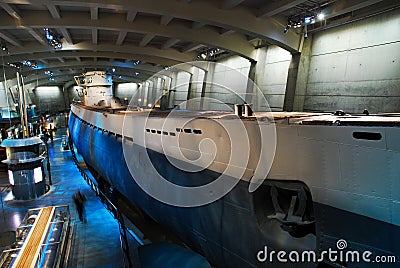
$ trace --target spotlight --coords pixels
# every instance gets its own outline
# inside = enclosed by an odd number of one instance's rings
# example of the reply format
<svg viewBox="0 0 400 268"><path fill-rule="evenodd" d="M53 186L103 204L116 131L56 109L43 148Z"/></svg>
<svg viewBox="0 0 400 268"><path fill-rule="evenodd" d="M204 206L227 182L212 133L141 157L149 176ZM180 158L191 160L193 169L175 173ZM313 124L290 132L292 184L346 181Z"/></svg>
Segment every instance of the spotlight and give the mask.
<svg viewBox="0 0 400 268"><path fill-rule="evenodd" d="M8 49L6 45L4 44L5 45L1 45L1 50L8 54Z"/></svg>
<svg viewBox="0 0 400 268"><path fill-rule="evenodd" d="M322 12L318 14L318 18L319 20L323 20L325 16Z"/></svg>
<svg viewBox="0 0 400 268"><path fill-rule="evenodd" d="M49 46L50 45L55 49L60 49L62 48L62 44L59 37L58 37L47 28L44 28L44 29Z"/></svg>
<svg viewBox="0 0 400 268"><path fill-rule="evenodd" d="M134 75L137 76L139 75L139 72L135 72Z"/></svg>
<svg viewBox="0 0 400 268"><path fill-rule="evenodd" d="M114 68L112 68L112 72L115 72L117 70Z"/></svg>
<svg viewBox="0 0 400 268"><path fill-rule="evenodd" d="M53 72L49 70L48 70L44 72L46 75L52 76L53 74Z"/></svg>
<svg viewBox="0 0 400 268"><path fill-rule="evenodd" d="M285 35L286 34L292 26L293 22L291 21L289 21L284 30Z"/></svg>
<svg viewBox="0 0 400 268"><path fill-rule="evenodd" d="M9 63L9 66L15 68L19 69L23 66L22 65L20 62L17 62L13 63Z"/></svg>
<svg viewBox="0 0 400 268"><path fill-rule="evenodd" d="M217 48L209 48L199 52L199 53L196 58L198 60L212 60L216 58L220 53L221 49Z"/></svg>

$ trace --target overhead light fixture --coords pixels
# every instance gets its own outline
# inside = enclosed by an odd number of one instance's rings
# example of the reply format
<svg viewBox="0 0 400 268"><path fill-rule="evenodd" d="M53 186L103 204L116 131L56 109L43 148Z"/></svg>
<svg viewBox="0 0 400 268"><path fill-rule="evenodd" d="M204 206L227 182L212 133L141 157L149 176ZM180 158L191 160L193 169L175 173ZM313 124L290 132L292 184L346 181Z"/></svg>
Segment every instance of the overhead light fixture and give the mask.
<svg viewBox="0 0 400 268"><path fill-rule="evenodd" d="M139 75L139 72L135 72L134 75L137 76Z"/></svg>
<svg viewBox="0 0 400 268"><path fill-rule="evenodd" d="M115 72L117 70L114 68L112 68L112 72Z"/></svg>
<svg viewBox="0 0 400 268"><path fill-rule="evenodd" d="M9 53L8 50L7 46L4 44L1 45L1 50L7 54Z"/></svg>
<svg viewBox="0 0 400 268"><path fill-rule="evenodd" d="M54 77L50 77L49 80L49 81L54 82L55 81Z"/></svg>
<svg viewBox="0 0 400 268"><path fill-rule="evenodd" d="M307 24L311 24L312 20L312 17L305 17L304 19L304 23Z"/></svg>
<svg viewBox="0 0 400 268"><path fill-rule="evenodd" d="M221 50L218 48L208 48L199 53L197 57L195 58L198 60L211 60L215 59L216 55L217 57Z"/></svg>
<svg viewBox="0 0 400 268"><path fill-rule="evenodd" d="M39 66L38 65L37 62L28 60L24 60L22 63L22 65L23 65L30 68L35 69Z"/></svg>
<svg viewBox="0 0 400 268"><path fill-rule="evenodd" d="M10 67L19 69L23 67L23 63L19 62L16 62L12 63L8 63L8 64Z"/></svg>
<svg viewBox="0 0 400 268"><path fill-rule="evenodd" d="M52 76L53 74L53 72L49 70L48 70L44 72L46 75Z"/></svg>
<svg viewBox="0 0 400 268"><path fill-rule="evenodd" d="M317 23L315 22L324 20L326 15L322 10L326 10L327 5L328 6L332 4L331 3L336 1L331 1L327 0L322 2L318 1L311 1L309 2L314 2L314 4L308 5L308 4L301 8L302 9L299 13L295 14L292 15L288 17L288 23L284 29L284 33L286 33L292 28L306 27L307 25L311 25Z"/></svg>
<svg viewBox="0 0 400 268"><path fill-rule="evenodd" d="M44 29L49 46L50 45L55 49L61 49L62 47L62 43L59 37L52 32L49 28L44 28Z"/></svg>
<svg viewBox="0 0 400 268"><path fill-rule="evenodd" d="M284 30L285 35L287 32L288 34L289 29L293 26L293 23L290 19L286 26Z"/></svg>
<svg viewBox="0 0 400 268"><path fill-rule="evenodd" d="M133 62L133 66L134 64L135 66L141 64L141 61L139 60L137 60Z"/></svg>

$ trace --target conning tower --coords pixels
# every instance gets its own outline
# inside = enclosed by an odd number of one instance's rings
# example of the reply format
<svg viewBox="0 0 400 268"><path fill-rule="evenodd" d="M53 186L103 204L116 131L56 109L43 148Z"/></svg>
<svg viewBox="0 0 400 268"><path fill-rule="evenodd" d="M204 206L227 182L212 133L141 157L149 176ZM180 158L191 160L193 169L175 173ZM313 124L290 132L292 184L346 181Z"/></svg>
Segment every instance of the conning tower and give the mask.
<svg viewBox="0 0 400 268"><path fill-rule="evenodd" d="M104 71L91 71L93 72L88 72L80 76L74 76L77 85L82 87L82 91L79 95L83 100L84 104L90 106L110 106L113 97L112 82L112 76L108 74Z"/></svg>

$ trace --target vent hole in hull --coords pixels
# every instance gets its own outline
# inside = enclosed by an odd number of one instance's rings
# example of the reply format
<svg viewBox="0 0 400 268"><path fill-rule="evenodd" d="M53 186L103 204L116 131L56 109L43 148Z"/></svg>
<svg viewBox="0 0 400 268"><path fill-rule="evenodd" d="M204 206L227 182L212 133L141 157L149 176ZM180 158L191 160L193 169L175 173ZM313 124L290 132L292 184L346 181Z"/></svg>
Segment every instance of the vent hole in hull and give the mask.
<svg viewBox="0 0 400 268"><path fill-rule="evenodd" d="M382 138L382 137L381 133L367 132L353 132L353 138L363 140L381 140Z"/></svg>

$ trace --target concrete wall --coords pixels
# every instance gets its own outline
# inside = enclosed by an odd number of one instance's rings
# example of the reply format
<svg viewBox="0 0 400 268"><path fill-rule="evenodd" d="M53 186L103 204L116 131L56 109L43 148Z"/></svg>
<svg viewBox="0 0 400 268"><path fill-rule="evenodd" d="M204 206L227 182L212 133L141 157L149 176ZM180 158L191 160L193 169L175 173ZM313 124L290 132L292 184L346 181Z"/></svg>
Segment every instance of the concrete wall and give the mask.
<svg viewBox="0 0 400 268"><path fill-rule="evenodd" d="M114 86L114 96L120 98L122 102L123 101L129 103L134 95L137 93L138 88L138 84L134 83L122 83Z"/></svg>
<svg viewBox="0 0 400 268"><path fill-rule="evenodd" d="M282 111L283 107L286 86L288 74L288 70L292 56L289 52L277 46L269 46L257 49L257 60L255 82L267 101L272 111Z"/></svg>
<svg viewBox="0 0 400 268"><path fill-rule="evenodd" d="M207 71L197 68L192 68L192 74L183 71L173 72L171 75L171 88L176 91L171 94L170 106L179 105L183 109L187 108L197 110L227 110L226 104L233 108L234 104L240 103L244 103L244 94L248 86L249 80L249 73L251 69L251 65L250 61L239 56L233 56L219 61L215 65L211 63L206 67ZM275 46L270 47L257 49L257 59L255 81L261 92L268 102L270 107L274 110L282 111L288 71L291 58L291 54L285 50ZM182 104L187 101L188 97L191 99L200 98L203 91L205 99L202 104L199 100L190 101L190 107ZM252 101L255 106L260 102L255 99ZM155 81L148 80L144 85L148 83L153 84Z"/></svg>
<svg viewBox="0 0 400 268"><path fill-rule="evenodd" d="M64 98L64 94L63 90L59 87L55 86L47 86L45 87L38 87L32 90L30 94L32 99L37 106L36 110L40 113L48 112L53 113L57 113L64 110L69 108L69 104Z"/></svg>
<svg viewBox="0 0 400 268"><path fill-rule="evenodd" d="M315 34L313 39L306 95L304 105L304 110L321 111L332 111L340 109L353 113L360 113L365 108L372 112L400 112L400 13L395 11Z"/></svg>
<svg viewBox="0 0 400 268"><path fill-rule="evenodd" d="M188 96L189 83L191 78L191 76L189 73L182 71L178 72L177 72L176 76L175 81L176 82L172 90L176 90L174 96L174 105L178 105L181 103L186 101ZM186 107L185 105L181 105L181 109Z"/></svg>
<svg viewBox="0 0 400 268"><path fill-rule="evenodd" d="M4 83L4 81L0 83L0 107L1 109L5 108L8 109L9 105L11 108L15 108L13 99L9 90L8 89L6 94L5 86L7 87L8 85Z"/></svg>
<svg viewBox="0 0 400 268"><path fill-rule="evenodd" d="M210 101L205 108L212 110L226 110L225 105L222 105L221 102L227 104L233 108L233 105L239 103L244 103L241 97L236 94L245 92L247 87L249 70L250 70L250 63L248 60L238 56L233 56L226 59L219 61L214 70L211 84L207 85L205 97L210 98Z"/></svg>

